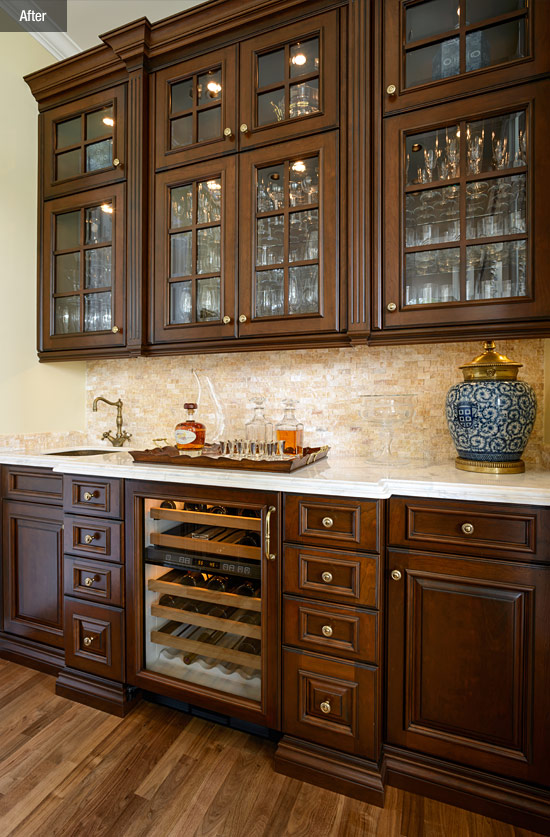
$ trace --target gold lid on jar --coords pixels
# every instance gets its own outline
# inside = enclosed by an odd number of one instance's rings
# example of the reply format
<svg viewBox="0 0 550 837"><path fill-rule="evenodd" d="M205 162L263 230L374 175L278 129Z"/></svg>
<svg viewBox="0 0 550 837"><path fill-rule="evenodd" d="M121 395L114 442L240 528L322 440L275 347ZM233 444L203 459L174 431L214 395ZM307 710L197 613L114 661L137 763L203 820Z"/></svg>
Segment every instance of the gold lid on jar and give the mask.
<svg viewBox="0 0 550 837"><path fill-rule="evenodd" d="M495 351L495 341L488 340L483 343L484 352L472 361L459 367L463 371L464 381L483 380L516 380L519 369L523 364L512 361L504 355Z"/></svg>

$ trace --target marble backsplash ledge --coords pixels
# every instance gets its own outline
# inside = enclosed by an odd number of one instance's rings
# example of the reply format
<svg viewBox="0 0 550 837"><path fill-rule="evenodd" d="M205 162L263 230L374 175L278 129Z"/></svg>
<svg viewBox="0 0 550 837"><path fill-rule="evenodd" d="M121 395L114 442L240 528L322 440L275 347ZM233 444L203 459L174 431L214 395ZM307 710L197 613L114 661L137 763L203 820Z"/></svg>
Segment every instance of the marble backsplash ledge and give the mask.
<svg viewBox="0 0 550 837"><path fill-rule="evenodd" d="M293 398L298 402L297 415L305 424L305 444L329 444L336 453L356 452L363 455L380 448L380 432L363 418L361 394L411 393L414 397L415 415L412 421L396 428L393 450L397 457L442 461L455 457L455 451L448 432L444 409L445 395L450 386L463 378L458 366L480 354L481 343L458 343L376 347L358 346L350 348L213 354L91 361L87 362L87 433L89 442L100 441L103 431L115 428L116 409L100 403L97 414L91 411L93 398L100 395L112 400L122 399L124 403L124 426L132 435L131 446L150 447L154 438L166 437L172 442L175 426L184 416L183 403L198 398L197 382L192 370L209 378L223 410L225 438L244 437L244 426L252 414L250 399L258 394L266 397L266 414L276 422L282 418L284 398ZM498 341L497 349L523 365L519 377L534 386L539 406L536 423L524 456L527 462L541 464L543 444L544 346L543 340ZM207 439L212 441L217 419L214 400L207 387L203 386L198 415L207 427Z"/></svg>

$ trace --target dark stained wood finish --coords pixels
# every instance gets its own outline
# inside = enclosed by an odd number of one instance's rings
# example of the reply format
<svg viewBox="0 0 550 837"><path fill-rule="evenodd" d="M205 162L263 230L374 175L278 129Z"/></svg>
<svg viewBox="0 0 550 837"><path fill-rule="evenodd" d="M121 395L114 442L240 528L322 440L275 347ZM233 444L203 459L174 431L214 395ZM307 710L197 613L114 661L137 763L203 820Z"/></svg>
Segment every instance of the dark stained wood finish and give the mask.
<svg viewBox="0 0 550 837"><path fill-rule="evenodd" d="M124 626L123 611L117 608L103 606L76 600L65 596L65 657L67 666L105 678L124 682Z"/></svg>
<svg viewBox="0 0 550 837"><path fill-rule="evenodd" d="M376 691L377 669L284 648L283 653L283 675L284 681L282 729L284 733L337 750L376 760L378 755L378 729L376 723ZM328 712L322 712L321 703L328 708Z"/></svg>
<svg viewBox="0 0 550 837"><path fill-rule="evenodd" d="M283 596L283 642L288 645L310 651L353 660L378 664L378 614L345 607ZM327 635L327 628L332 632Z"/></svg>
<svg viewBox="0 0 550 837"><path fill-rule="evenodd" d="M65 667L60 671L55 684L55 694L92 708L120 717L125 717L133 708L140 695L139 690L111 680L88 673Z"/></svg>
<svg viewBox="0 0 550 837"><path fill-rule="evenodd" d="M2 466L2 496L7 499L32 501L44 504L61 505L63 497L63 480L62 475L53 473L50 469L19 466Z"/></svg>
<svg viewBox="0 0 550 837"><path fill-rule="evenodd" d="M364 605L377 608L379 599L378 557L300 547L285 546L284 551L283 588L285 592L317 599L344 603L350 605ZM333 578L323 577L327 572Z"/></svg>
<svg viewBox="0 0 550 837"><path fill-rule="evenodd" d="M98 560L107 560L117 562L124 561L123 539L124 523L91 517L79 517L71 515L65 515L64 519L65 535L65 551L77 556L86 557Z"/></svg>
<svg viewBox="0 0 550 837"><path fill-rule="evenodd" d="M6 500L3 504L3 631L57 648L63 646L62 570L63 548L62 511L52 506Z"/></svg>
<svg viewBox="0 0 550 837"><path fill-rule="evenodd" d="M64 508L65 512L110 518L121 518L123 514L123 502L124 482L119 479L65 475L63 479L64 483Z"/></svg>
<svg viewBox="0 0 550 837"><path fill-rule="evenodd" d="M389 533L388 540L391 545L438 551L446 550L455 551L468 555L540 561L550 563L550 510L533 506L467 502L448 500L434 500L392 497L389 502ZM461 527L465 524L471 524L474 531L470 534L465 533Z"/></svg>
<svg viewBox="0 0 550 837"><path fill-rule="evenodd" d="M550 644L547 623L550 601L550 569L495 561L391 551L388 557L388 572L400 571L402 578L388 581L388 701L387 736L389 743L509 777L546 784L550 773L550 731L546 725Z"/></svg>
<svg viewBox="0 0 550 837"><path fill-rule="evenodd" d="M336 498L328 500L321 496L306 496L291 494L285 496L285 541L294 541L327 547L376 552L380 550L380 504L375 501L361 501Z"/></svg>
<svg viewBox="0 0 550 837"><path fill-rule="evenodd" d="M71 556L64 556L64 594L74 597L94 601L110 605L123 606L124 602L123 591L123 568L119 565L113 564L97 563L87 559L75 558Z"/></svg>

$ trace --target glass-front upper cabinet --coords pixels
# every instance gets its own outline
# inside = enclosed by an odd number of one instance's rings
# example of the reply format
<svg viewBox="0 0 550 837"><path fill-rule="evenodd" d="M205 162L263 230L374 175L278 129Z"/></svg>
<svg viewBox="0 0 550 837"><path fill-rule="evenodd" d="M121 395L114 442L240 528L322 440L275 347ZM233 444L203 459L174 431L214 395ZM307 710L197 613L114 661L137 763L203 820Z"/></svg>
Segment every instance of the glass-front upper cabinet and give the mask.
<svg viewBox="0 0 550 837"><path fill-rule="evenodd" d="M338 132L331 132L266 149L260 149L241 156L239 295L239 336L298 333L336 330L338 319Z"/></svg>
<svg viewBox="0 0 550 837"><path fill-rule="evenodd" d="M235 155L214 160L160 173L156 177L154 309L154 342L181 341L202 338L229 338L235 336L235 295L236 215Z"/></svg>
<svg viewBox="0 0 550 837"><path fill-rule="evenodd" d="M240 148L246 148L267 142L292 138L326 128L337 127L339 114L338 11L313 17L240 43L240 95L239 122Z"/></svg>
<svg viewBox="0 0 550 837"><path fill-rule="evenodd" d="M43 173L44 197L51 197L125 179L125 87L121 85L104 92L85 97L74 103L58 107L41 115L44 138Z"/></svg>
<svg viewBox="0 0 550 837"><path fill-rule="evenodd" d="M53 349L96 348L124 345L123 279L124 275L124 184L117 184L68 198L55 199L44 204L44 247L41 349L45 351Z"/></svg>
<svg viewBox="0 0 550 837"><path fill-rule="evenodd" d="M547 138L550 125L546 104L550 86L546 82L515 88L513 101L503 108L501 95L496 93L425 111L420 124L417 112L388 120L385 138L386 157L384 229L399 232L398 241L391 231L385 253L385 322L387 327L438 322L494 321L544 315L549 309L550 295L546 281L548 249L540 219L544 219L548 169Z"/></svg>
<svg viewBox="0 0 550 837"><path fill-rule="evenodd" d="M208 158L235 151L237 130L236 47L228 47L169 67L158 72L155 79L156 91L155 163L157 168L185 164L195 160Z"/></svg>
<svg viewBox="0 0 550 837"><path fill-rule="evenodd" d="M550 67L550 53L547 46L550 33L550 18L547 0L409 0L392 0L383 4L384 33L384 100L386 113L406 107L435 103L447 97L466 94L496 85L504 85L548 71Z"/></svg>

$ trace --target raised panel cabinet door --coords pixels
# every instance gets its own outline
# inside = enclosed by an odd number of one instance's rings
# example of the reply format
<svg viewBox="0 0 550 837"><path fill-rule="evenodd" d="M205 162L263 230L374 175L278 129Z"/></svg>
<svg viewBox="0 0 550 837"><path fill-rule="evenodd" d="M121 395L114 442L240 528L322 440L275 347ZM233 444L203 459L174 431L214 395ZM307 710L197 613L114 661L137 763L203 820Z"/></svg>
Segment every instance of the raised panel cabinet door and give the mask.
<svg viewBox="0 0 550 837"><path fill-rule="evenodd" d="M185 164L235 151L237 144L237 100L236 77L237 47L231 46L170 66L156 73L155 80L156 118L154 139L156 168Z"/></svg>
<svg viewBox="0 0 550 837"><path fill-rule="evenodd" d="M550 731L548 727L548 669L550 661L548 618L550 603L550 568L506 563L490 560L395 552L388 556L388 686L387 737L388 743L513 778L547 784L550 773Z"/></svg>
<svg viewBox="0 0 550 837"><path fill-rule="evenodd" d="M125 286L125 184L115 184L68 197L60 198L44 203L41 248L42 277L40 286L39 351L117 347L125 345L125 319L124 298Z"/></svg>
<svg viewBox="0 0 550 837"><path fill-rule="evenodd" d="M40 504L4 501L3 524L3 631L50 645L63 648L63 520L62 509Z"/></svg>
<svg viewBox="0 0 550 837"><path fill-rule="evenodd" d="M544 226L545 205L550 177L550 160L547 153L547 138L550 127L550 113L546 104L550 93L550 82L542 81L397 116L384 120L384 189L383 204L385 239L383 261L383 308L379 326L388 331L412 327L436 327L446 332L469 325L525 328L526 321L542 318L550 313L549 267L550 249Z"/></svg>
<svg viewBox="0 0 550 837"><path fill-rule="evenodd" d="M44 112L40 117L43 140L42 173L44 197L48 198L123 180L126 176L126 85L120 85Z"/></svg>
<svg viewBox="0 0 550 837"><path fill-rule="evenodd" d="M239 140L241 149L292 138L339 126L339 12L333 11L296 22L242 42L240 46L240 75Z"/></svg>
<svg viewBox="0 0 550 837"><path fill-rule="evenodd" d="M378 0L378 12L382 16L384 29L382 96L385 114L389 114L404 108L423 106L491 87L502 86L545 73L550 69L550 57L547 46L550 33L550 18L545 0L467 0L457 3L452 0L423 0L414 4L408 0Z"/></svg>
<svg viewBox="0 0 550 837"><path fill-rule="evenodd" d="M331 132L266 148L258 149L240 155L239 332L239 337L313 333L337 331L339 322L339 211L338 132Z"/></svg>
<svg viewBox="0 0 550 837"><path fill-rule="evenodd" d="M200 339L234 338L235 334L236 230L237 205L235 156L226 156L214 161L207 161L157 174L155 198L155 258L153 292L153 343L178 342Z"/></svg>

